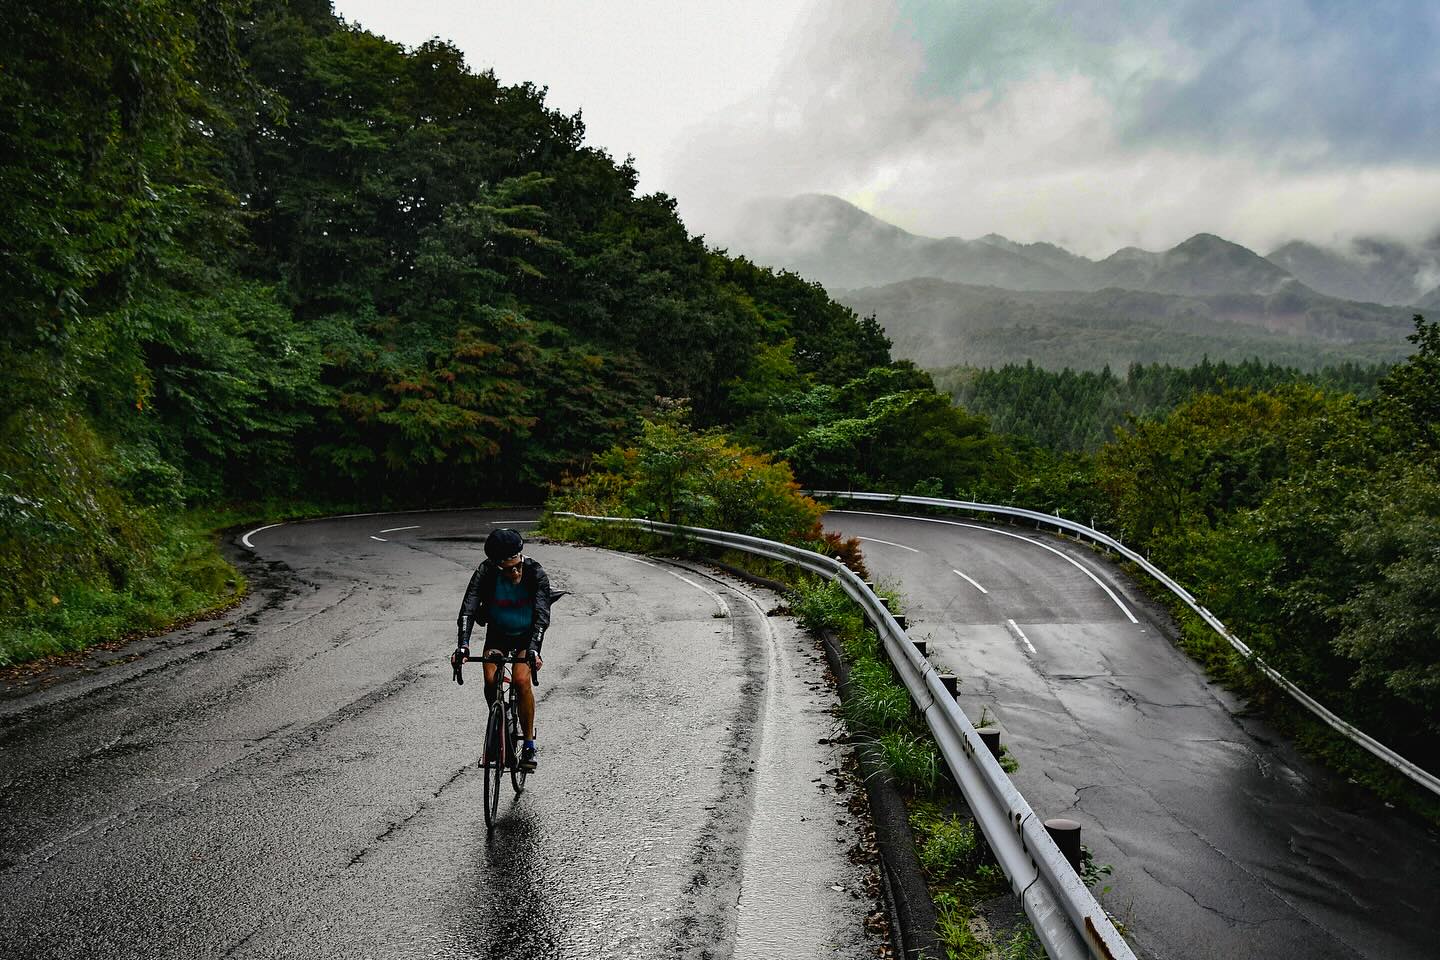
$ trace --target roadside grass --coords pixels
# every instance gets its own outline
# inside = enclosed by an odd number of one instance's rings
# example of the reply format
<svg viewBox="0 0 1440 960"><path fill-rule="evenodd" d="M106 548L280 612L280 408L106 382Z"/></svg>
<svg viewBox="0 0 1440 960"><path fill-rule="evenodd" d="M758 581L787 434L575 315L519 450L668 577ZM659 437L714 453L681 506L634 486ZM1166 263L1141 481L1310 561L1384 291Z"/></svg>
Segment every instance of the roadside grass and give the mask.
<svg viewBox="0 0 1440 960"><path fill-rule="evenodd" d="M221 612L241 600L249 587L245 577L220 554L219 541L222 531L252 524L310 518L355 511L357 505L272 500L237 504L213 505L167 515L154 525L159 534L143 561L126 573L122 584L75 578L50 594L0 617L0 668L12 668L78 652L93 647L160 633Z"/></svg>
<svg viewBox="0 0 1440 960"><path fill-rule="evenodd" d="M669 536L661 536L618 524L603 524L566 517L548 511L542 514L536 533L556 540L580 543L625 552L660 555L685 555L690 551L698 552L699 544Z"/></svg>
<svg viewBox="0 0 1440 960"><path fill-rule="evenodd" d="M1006 930L992 930L981 914L982 905L1008 897L1009 884L970 817L956 812L961 803L922 717L913 710L909 696L884 655L878 636L869 630L859 609L837 584L804 577L795 580L794 612L811 631L831 630L837 637L850 669L850 693L843 707L848 726L859 741L873 746L899 785L906 800L916 851L936 908L938 936L950 960L986 960L993 957L1042 960L1046 956L1023 913L1013 916ZM889 601L898 600L896 593L883 587L878 592Z"/></svg>
<svg viewBox="0 0 1440 960"><path fill-rule="evenodd" d="M234 604L246 593L246 579L219 554L214 530L200 517L186 515L163 527L163 539L155 545L148 562L130 575L122 586L77 581L62 587L42 606L0 619L0 667L9 667L81 650L128 637L156 633Z"/></svg>

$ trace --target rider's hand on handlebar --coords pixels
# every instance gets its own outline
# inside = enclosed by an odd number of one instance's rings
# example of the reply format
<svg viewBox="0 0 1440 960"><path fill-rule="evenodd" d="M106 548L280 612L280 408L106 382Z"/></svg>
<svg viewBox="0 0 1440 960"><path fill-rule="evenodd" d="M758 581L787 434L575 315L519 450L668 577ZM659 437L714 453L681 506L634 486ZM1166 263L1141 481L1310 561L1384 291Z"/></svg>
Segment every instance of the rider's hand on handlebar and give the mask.
<svg viewBox="0 0 1440 960"><path fill-rule="evenodd" d="M464 682L462 669L469 652L467 647L461 645L451 655L452 674L455 683L463 685Z"/></svg>

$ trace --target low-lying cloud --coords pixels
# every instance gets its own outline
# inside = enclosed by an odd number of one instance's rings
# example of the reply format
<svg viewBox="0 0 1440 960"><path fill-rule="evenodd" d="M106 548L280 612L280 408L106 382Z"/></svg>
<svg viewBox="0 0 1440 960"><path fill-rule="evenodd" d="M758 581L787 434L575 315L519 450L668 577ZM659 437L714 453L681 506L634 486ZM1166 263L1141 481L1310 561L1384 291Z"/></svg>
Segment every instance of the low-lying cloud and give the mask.
<svg viewBox="0 0 1440 960"><path fill-rule="evenodd" d="M1161 249L1199 231L1217 233L1264 251L1292 237L1330 244L1369 233L1416 241L1433 235L1440 222L1440 110L1432 96L1440 76L1440 14L1431 3L1338 4L1319 0L1277 0L1263 4L1193 0L1168 6L1124 0L942 2L825 0L791 38L792 57L766 90L691 130L663 167L663 179L693 227L724 241L727 217L747 198L810 192L836 193L914 232L934 236L1000 233L1021 241L1049 240L1089 255L1104 255L1125 244Z"/></svg>

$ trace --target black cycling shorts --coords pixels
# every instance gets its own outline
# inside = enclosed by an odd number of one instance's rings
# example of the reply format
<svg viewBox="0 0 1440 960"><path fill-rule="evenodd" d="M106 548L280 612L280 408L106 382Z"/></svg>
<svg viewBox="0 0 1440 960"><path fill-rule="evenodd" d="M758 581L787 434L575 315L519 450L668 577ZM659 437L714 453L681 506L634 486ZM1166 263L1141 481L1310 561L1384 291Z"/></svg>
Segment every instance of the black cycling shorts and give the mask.
<svg viewBox="0 0 1440 960"><path fill-rule="evenodd" d="M530 637L529 633L511 634L497 628L493 625L488 625L484 645L485 650L498 650L508 653L528 650Z"/></svg>

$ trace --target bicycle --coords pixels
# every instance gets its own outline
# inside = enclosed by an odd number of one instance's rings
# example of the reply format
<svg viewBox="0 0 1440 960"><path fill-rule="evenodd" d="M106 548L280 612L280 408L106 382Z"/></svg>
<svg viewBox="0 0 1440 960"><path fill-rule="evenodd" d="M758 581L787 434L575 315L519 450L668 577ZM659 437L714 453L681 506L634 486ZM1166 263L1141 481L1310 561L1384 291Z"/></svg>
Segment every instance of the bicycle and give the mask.
<svg viewBox="0 0 1440 960"><path fill-rule="evenodd" d="M517 796L524 792L528 771L519 768L520 729L515 686L511 678L511 666L522 662L531 666L532 686L539 686L538 673L531 658L527 655L508 656L500 651L491 651L481 657L465 656L464 661L496 664L496 696L490 707L485 730L484 748L479 764L484 770L483 806L487 832L493 831L498 815L498 806L504 772L508 771L512 786ZM451 659L455 682L463 684L462 661L457 657Z"/></svg>

